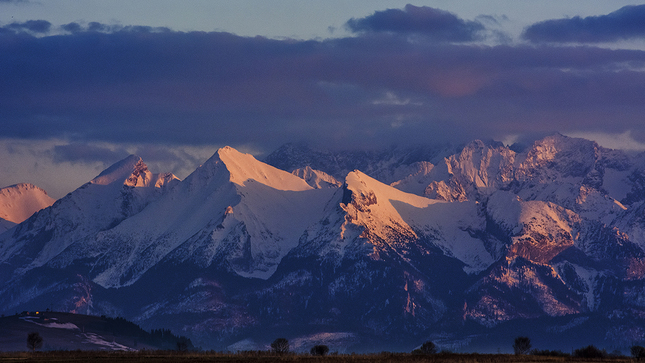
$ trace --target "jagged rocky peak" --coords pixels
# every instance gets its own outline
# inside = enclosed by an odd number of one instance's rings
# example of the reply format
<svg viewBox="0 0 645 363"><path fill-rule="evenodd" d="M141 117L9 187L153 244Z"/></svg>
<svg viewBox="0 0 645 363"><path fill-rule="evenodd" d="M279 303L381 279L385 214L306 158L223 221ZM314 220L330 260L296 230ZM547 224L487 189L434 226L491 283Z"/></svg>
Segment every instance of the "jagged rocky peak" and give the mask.
<svg viewBox="0 0 645 363"><path fill-rule="evenodd" d="M550 201L581 214L588 218L597 219L608 218L607 223L612 215L625 209L618 200L623 200L632 187L628 177L629 161L624 152L602 148L594 141L555 134L535 142L515 169L515 182L510 189L526 200L539 200Z"/></svg>
<svg viewBox="0 0 645 363"><path fill-rule="evenodd" d="M105 170L90 182L91 184L102 185L109 185L114 183L119 185L123 185L131 187L155 187L159 188L173 181L179 179L171 173L166 173L154 174L149 170L147 166L139 156L131 155L114 164Z"/></svg>
<svg viewBox="0 0 645 363"><path fill-rule="evenodd" d="M578 138L572 138L560 134L556 134L537 141L536 141L528 151L524 160L516 172L516 178L520 181L533 178L545 169L551 169L565 177L583 177L594 170L596 162L600 157L602 149L596 142Z"/></svg>
<svg viewBox="0 0 645 363"><path fill-rule="evenodd" d="M89 183L100 185L108 185L114 183L123 184L127 184L131 186L136 186L136 183L140 180L144 182L149 172L147 167L139 156L131 155L117 162L102 172Z"/></svg>
<svg viewBox="0 0 645 363"><path fill-rule="evenodd" d="M443 163L436 166L433 171L433 175L436 179L428 185L423 194L430 198L451 201L463 201L480 199L481 195L487 195L496 190L509 184L513 179L513 166L515 162L516 153L500 143L485 143L480 140L475 140L464 147L460 153L445 158Z"/></svg>
<svg viewBox="0 0 645 363"><path fill-rule="evenodd" d="M370 188L366 182L369 177L356 169L355 171L348 174L343 189L344 192L342 202L344 204L352 204L361 210L371 205L377 204L377 198L373 189Z"/></svg>
<svg viewBox="0 0 645 363"><path fill-rule="evenodd" d="M602 148L596 142L556 134L537 141L530 147L520 153L498 143L487 143L477 140L467 145L458 153L448 157L444 161L435 166L426 179L427 185L423 193L426 197L449 201L484 200L497 190L511 190L525 200L543 200L561 203L564 207L578 211L595 209L598 202L610 208L615 199L620 201L631 202L627 197L635 179L628 174L634 165L624 152ZM618 205L609 209L617 211L622 207Z"/></svg>
<svg viewBox="0 0 645 363"><path fill-rule="evenodd" d="M291 173L303 179L312 187L316 189L327 188L336 188L342 186L342 183L340 182L332 176L322 171L313 169L309 166L305 166L307 167L296 169Z"/></svg>
<svg viewBox="0 0 645 363"><path fill-rule="evenodd" d="M26 183L20 183L0 189L0 218L13 223L20 223L28 218L36 212L44 208L51 206L56 200L47 195L46 191L32 184Z"/></svg>

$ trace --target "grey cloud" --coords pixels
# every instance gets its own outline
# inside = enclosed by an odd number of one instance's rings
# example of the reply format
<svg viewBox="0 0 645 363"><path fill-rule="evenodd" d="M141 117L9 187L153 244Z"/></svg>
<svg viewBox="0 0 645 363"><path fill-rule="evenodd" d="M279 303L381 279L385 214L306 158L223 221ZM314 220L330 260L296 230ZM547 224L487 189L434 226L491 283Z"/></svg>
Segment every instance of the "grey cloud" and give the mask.
<svg viewBox="0 0 645 363"><path fill-rule="evenodd" d="M61 25L61 29L72 33L76 33L81 31L83 30L80 24L76 23L77 22L74 22L66 24L62 26Z"/></svg>
<svg viewBox="0 0 645 363"><path fill-rule="evenodd" d="M107 28L107 26L98 22L90 22L88 25L88 30L91 31L105 31Z"/></svg>
<svg viewBox="0 0 645 363"><path fill-rule="evenodd" d="M15 22L7 25L3 28L9 29L14 31L23 32L25 31L34 33L43 34L49 33L52 24L45 20L31 20L21 23Z"/></svg>
<svg viewBox="0 0 645 363"><path fill-rule="evenodd" d="M140 156L152 172L171 172L179 176L185 176L196 169L205 160L203 155L197 156L185 151L183 147L173 147L151 144L142 144L133 148L129 148L121 144L114 144L110 147L98 146L92 143L76 142L71 144L57 145L43 154L49 157L55 163L65 163L94 165L98 162L103 167L107 167L131 154ZM12 154L13 150L8 148L8 152Z"/></svg>
<svg viewBox="0 0 645 363"><path fill-rule="evenodd" d="M399 34L417 34L426 36L434 40L456 42L462 42L480 39L484 27L481 23L474 21L468 21L461 19L454 14L443 10L423 6L419 7L409 4L403 9L389 9L382 11L378 11L369 16L360 19L352 18L345 24L352 32L387 32Z"/></svg>
<svg viewBox="0 0 645 363"><path fill-rule="evenodd" d="M171 32L170 28L162 27L140 26L135 25L127 26L116 24L105 24L97 22L91 22L87 24L72 22L58 27L65 32L73 33L96 32L109 34L116 33L139 33L143 34ZM45 20L30 20L22 23L16 22L0 27L0 35L4 34L27 33L41 36L50 33L52 27L51 23Z"/></svg>
<svg viewBox="0 0 645 363"><path fill-rule="evenodd" d="M55 145L52 152L52 158L54 162L59 163L67 162L72 163L91 163L100 162L106 165L108 165L127 156L129 154L124 150L116 151L103 147L80 143L72 143L74 144L62 145Z"/></svg>
<svg viewBox="0 0 645 363"><path fill-rule="evenodd" d="M645 5L626 6L616 11L606 15L583 17L578 16L571 18L548 20L531 25L524 30L522 37L532 42L572 42L587 43L610 42L627 39L638 38L645 38Z"/></svg>

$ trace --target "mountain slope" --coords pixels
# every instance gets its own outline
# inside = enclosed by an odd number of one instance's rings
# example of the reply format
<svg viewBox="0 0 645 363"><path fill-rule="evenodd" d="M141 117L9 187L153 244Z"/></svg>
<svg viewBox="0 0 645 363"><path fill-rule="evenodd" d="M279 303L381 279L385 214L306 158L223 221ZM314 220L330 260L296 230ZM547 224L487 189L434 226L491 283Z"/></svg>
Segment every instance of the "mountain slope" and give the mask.
<svg viewBox="0 0 645 363"><path fill-rule="evenodd" d="M0 235L14 226L17 224L15 223L4 219L0 219Z"/></svg>
<svg viewBox="0 0 645 363"><path fill-rule="evenodd" d="M55 350L64 351L81 350L126 351L167 349L172 350L176 349L178 341L185 341L192 349L192 343L184 338L176 336L167 330L145 331L135 324L122 318L112 319L114 318L46 311L30 312L26 311L20 314L0 317L0 324L3 328L0 341L0 351L20 351L26 349L25 338L29 333L38 332L43 339L42 351ZM75 359L70 356L61 359Z"/></svg>
<svg viewBox="0 0 645 363"><path fill-rule="evenodd" d="M113 287L131 283L146 270L172 252L176 259L182 261L190 259L205 267L215 263L225 263L238 274L248 277L267 278L275 269L281 258L296 245L300 235L307 225L315 220L318 205L325 201L326 190L314 190L302 179L259 162L249 155L240 153L230 148L219 149L215 155L188 177L177 187L138 216L130 219L114 229L100 234L100 246L116 246L112 241L120 241L119 246L111 248L101 256L101 264L109 267L95 278L100 285Z"/></svg>
<svg viewBox="0 0 645 363"><path fill-rule="evenodd" d="M56 204L37 213L25 224L20 225L13 236L5 235L0 236L0 261L12 264L20 264L23 259L30 259L32 266L39 266L47 262L71 244L92 234L112 227L140 211L152 200L159 196L164 186L173 182L176 178L169 174L153 175L139 157L130 156L109 168L98 176L75 191L60 199Z"/></svg>
<svg viewBox="0 0 645 363"><path fill-rule="evenodd" d="M152 174L138 156L129 156L106 170L94 179L59 200L53 205L38 212L12 230L14 232L0 235L0 277L2 282L0 290L0 298L7 307L33 299L44 293L71 287L69 299L73 296L80 297L73 291L86 285L86 277L82 270L62 272L54 260L66 249L73 249L91 239L99 232L113 227L139 212L153 200L162 195L165 189L171 188L177 180L172 174ZM67 311L78 311L72 308L77 302L65 301ZM43 273L39 268L48 271L53 267L57 269L51 272ZM35 284L29 289L24 289L24 284Z"/></svg>

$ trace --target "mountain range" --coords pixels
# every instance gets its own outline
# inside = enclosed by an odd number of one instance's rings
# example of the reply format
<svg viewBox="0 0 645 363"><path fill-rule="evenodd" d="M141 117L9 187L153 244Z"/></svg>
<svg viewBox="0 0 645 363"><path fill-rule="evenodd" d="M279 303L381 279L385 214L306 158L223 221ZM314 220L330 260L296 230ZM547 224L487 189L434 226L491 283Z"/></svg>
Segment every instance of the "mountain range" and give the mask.
<svg viewBox="0 0 645 363"><path fill-rule="evenodd" d="M409 350L430 339L446 350L510 350L514 335L530 335L538 349L568 349L582 343L622 349L645 339L645 155L607 149L592 141L555 134L522 149L476 140L462 147L391 148L381 152L334 153L291 144L282 147L262 161L229 147L222 148L183 181L168 173L153 174L138 156L130 156L110 167L94 179L0 235L0 312L5 314L51 306L56 311L125 317L146 328L167 327L206 348L238 350L255 349L282 335L301 345L322 343L341 351Z"/></svg>

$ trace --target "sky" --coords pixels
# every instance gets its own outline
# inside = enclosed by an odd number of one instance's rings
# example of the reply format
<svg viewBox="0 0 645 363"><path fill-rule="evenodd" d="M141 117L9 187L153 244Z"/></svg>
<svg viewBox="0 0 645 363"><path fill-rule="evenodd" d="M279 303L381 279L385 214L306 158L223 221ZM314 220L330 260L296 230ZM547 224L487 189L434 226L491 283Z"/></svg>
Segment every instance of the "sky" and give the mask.
<svg viewBox="0 0 645 363"><path fill-rule="evenodd" d="M340 1L238 0L234 1L188 0L0 0L0 187L22 182L37 184L57 199L95 177L106 167L132 153L140 155L153 172L173 172L182 179L221 147L228 145L261 158L288 141L337 150L377 148L451 142L457 144L477 139L493 139L505 142L528 141L557 132L596 140L603 146L635 151L645 151L645 5L634 1L606 0L478 0L392 1L370 0Z"/></svg>

